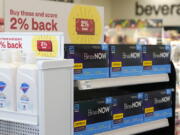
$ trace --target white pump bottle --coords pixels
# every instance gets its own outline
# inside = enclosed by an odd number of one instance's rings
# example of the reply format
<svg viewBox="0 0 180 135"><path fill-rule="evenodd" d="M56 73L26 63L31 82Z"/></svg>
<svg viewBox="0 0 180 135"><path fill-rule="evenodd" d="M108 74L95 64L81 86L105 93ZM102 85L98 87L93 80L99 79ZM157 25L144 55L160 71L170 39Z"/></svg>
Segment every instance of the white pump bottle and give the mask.
<svg viewBox="0 0 180 135"><path fill-rule="evenodd" d="M2 62L0 62L0 109L3 110L11 111L15 111L16 99L15 101L16 85L16 66L14 66L11 62L11 55L10 51L6 50L4 51L2 51Z"/></svg>
<svg viewBox="0 0 180 135"><path fill-rule="evenodd" d="M37 114L38 104L38 84L37 79L38 69L36 65L36 62L34 53L30 53L32 52L28 53L27 53L26 57L25 64L19 67L17 74L17 110L18 112L32 114L36 115Z"/></svg>

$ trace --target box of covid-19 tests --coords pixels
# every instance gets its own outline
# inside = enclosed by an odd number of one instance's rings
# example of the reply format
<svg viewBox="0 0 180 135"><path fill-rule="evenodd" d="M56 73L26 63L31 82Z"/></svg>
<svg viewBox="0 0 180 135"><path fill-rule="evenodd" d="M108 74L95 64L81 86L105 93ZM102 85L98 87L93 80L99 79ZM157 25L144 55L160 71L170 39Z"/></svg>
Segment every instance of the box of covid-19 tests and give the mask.
<svg viewBox="0 0 180 135"><path fill-rule="evenodd" d="M143 69L143 75L156 74L170 73L171 72L170 57L170 46L168 45L143 45L142 48L142 53Z"/></svg>
<svg viewBox="0 0 180 135"><path fill-rule="evenodd" d="M139 124L143 122L143 93L135 93L133 94L125 95L113 98L112 111L112 128L114 129L121 128L134 125Z"/></svg>
<svg viewBox="0 0 180 135"><path fill-rule="evenodd" d="M134 76L141 75L142 73L143 68L141 58L141 52L142 48L141 45L111 45L110 48L110 77L115 77L130 76Z"/></svg>
<svg viewBox="0 0 180 135"><path fill-rule="evenodd" d="M110 97L106 97L108 98L102 98L90 100L84 101L75 102L74 107L74 134L77 135L91 135L93 134L102 132L107 131L111 129L111 114L112 102L112 98Z"/></svg>
<svg viewBox="0 0 180 135"><path fill-rule="evenodd" d="M74 59L74 75L75 73L74 79L77 80L84 80L102 78L108 78L109 76L109 46L104 44L100 45L100 44L89 45L85 45L81 44L81 45L76 44L73 44L69 45L65 45L65 58L70 59Z"/></svg>
<svg viewBox="0 0 180 135"><path fill-rule="evenodd" d="M146 122L161 119L167 118L172 116L172 90L174 89L162 89L164 90L159 90L155 91L147 92L144 93L144 104L143 102L144 110L144 121Z"/></svg>

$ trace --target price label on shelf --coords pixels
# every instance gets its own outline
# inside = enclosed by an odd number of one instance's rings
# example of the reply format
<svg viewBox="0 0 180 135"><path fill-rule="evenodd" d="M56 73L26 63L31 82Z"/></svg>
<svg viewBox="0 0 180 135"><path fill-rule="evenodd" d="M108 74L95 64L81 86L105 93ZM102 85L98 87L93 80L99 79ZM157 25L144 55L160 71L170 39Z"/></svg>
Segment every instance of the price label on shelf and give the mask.
<svg viewBox="0 0 180 135"><path fill-rule="evenodd" d="M80 84L80 89L91 89L92 88L91 81L92 80L81 80L78 82L80 82L79 86Z"/></svg>

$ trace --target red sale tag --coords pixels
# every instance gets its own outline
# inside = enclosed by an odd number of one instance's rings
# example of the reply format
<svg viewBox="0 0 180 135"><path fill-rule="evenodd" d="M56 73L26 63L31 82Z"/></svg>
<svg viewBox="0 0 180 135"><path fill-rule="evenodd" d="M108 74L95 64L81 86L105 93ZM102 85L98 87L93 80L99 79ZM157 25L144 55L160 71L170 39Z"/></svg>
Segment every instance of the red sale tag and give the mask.
<svg viewBox="0 0 180 135"><path fill-rule="evenodd" d="M48 40L38 40L37 43L37 47L38 51L52 52L52 41Z"/></svg>
<svg viewBox="0 0 180 135"><path fill-rule="evenodd" d="M77 18L76 21L76 32L81 35L94 35L95 33L95 23L93 19L83 19Z"/></svg>
<svg viewBox="0 0 180 135"><path fill-rule="evenodd" d="M0 25L4 25L4 19L2 18L0 18Z"/></svg>

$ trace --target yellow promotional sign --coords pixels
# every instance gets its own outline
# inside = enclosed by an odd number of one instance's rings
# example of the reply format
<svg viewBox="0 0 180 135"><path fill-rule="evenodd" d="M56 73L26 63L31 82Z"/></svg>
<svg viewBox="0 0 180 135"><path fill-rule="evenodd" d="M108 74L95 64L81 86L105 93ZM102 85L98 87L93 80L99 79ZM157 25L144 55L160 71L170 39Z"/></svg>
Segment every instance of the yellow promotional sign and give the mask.
<svg viewBox="0 0 180 135"><path fill-rule="evenodd" d="M36 56L41 57L57 57L58 55L58 51L59 53L58 48L59 50L58 45L58 41L57 36L41 35L43 36L33 36L32 41L32 50L35 52Z"/></svg>
<svg viewBox="0 0 180 135"><path fill-rule="evenodd" d="M63 3L43 1L28 1L20 0L16 1L8 0L1 0L5 2L2 5L0 1L0 6L5 5L3 8L4 12L0 13L0 31L17 32L41 32L42 34L45 32L60 32L64 33L64 43L69 44L73 44L77 43L82 44L89 44L93 43L100 44L102 43L104 38L103 34L104 28L104 8L100 6L93 6L81 5L77 4ZM32 4L34 6L28 6ZM49 8L43 8L47 6Z"/></svg>
<svg viewBox="0 0 180 135"><path fill-rule="evenodd" d="M101 17L99 12L96 7L91 6L79 5L74 5L71 10L68 19L68 32L71 43L76 43L91 44L95 44L100 42L102 38L102 31L103 27Z"/></svg>

